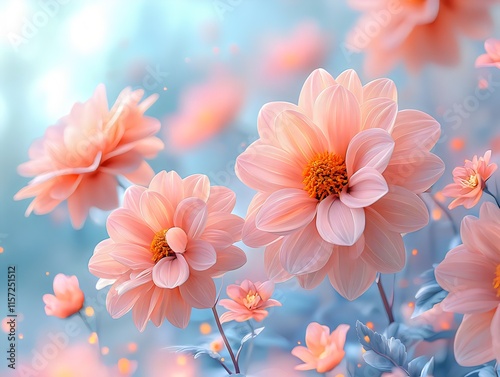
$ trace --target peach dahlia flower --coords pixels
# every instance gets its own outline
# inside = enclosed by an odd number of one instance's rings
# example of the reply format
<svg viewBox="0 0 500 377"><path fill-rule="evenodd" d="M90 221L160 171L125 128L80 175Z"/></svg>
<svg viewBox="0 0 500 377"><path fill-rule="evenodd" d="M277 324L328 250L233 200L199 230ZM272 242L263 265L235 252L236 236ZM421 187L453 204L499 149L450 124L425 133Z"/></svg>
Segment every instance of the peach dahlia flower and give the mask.
<svg viewBox="0 0 500 377"><path fill-rule="evenodd" d="M484 157L478 158L476 154L472 160L465 160L464 167L456 167L453 171L453 177L454 183L448 185L442 190L442 194L447 197L456 198L449 204L449 210L461 205L468 209L474 207L480 200L487 181L496 170L498 166L494 163L490 164L491 154L490 150L485 153Z"/></svg>
<svg viewBox="0 0 500 377"><path fill-rule="evenodd" d="M461 226L461 235L463 243L450 251L436 269L436 277L438 284L450 293L442 302L442 307L444 311L465 314L456 335L454 346L455 356L458 363L464 366L475 366L494 360L500 361L500 209L492 203L485 203L481 206L479 218L467 215L463 220Z"/></svg>
<svg viewBox="0 0 500 377"><path fill-rule="evenodd" d="M113 284L107 296L107 308L113 318L119 318L132 309L134 322L141 332L149 320L159 327L165 317L175 326L183 328L187 326L192 308L210 308L215 304L216 292L213 278L240 267L246 262L245 253L232 244L241 239L243 219L231 213L235 203L235 194L227 188L218 186L211 187L207 176L194 174L182 180L175 171L163 172L155 176L148 187L132 186L126 190L123 207L112 212L107 221L107 230L110 237L97 245L89 264L89 271L100 278L98 287Z"/></svg>
<svg viewBox="0 0 500 377"><path fill-rule="evenodd" d="M244 280L240 285L229 285L226 290L227 294L231 299L224 299L220 300L219 304L229 310L222 314L220 319L222 323L228 322L234 320L238 322L242 322L253 319L259 322L263 320L268 315L267 308L274 306L281 306L280 302L270 298L274 290L274 283L270 281L254 283L248 280Z"/></svg>
<svg viewBox="0 0 500 377"><path fill-rule="evenodd" d="M80 311L83 306L85 298L83 293L79 286L79 282L76 276L67 276L63 274L57 274L54 278L53 285L54 295L50 294L46 294L42 297L45 304L45 311L47 315L62 318L66 318Z"/></svg>
<svg viewBox="0 0 500 377"><path fill-rule="evenodd" d="M96 207L106 211L118 207L117 176L122 176L137 184L148 184L154 173L150 166L143 159L154 158L163 147L162 141L153 135L160 130L160 121L143 114L156 100L158 96L152 95L140 103L144 90L133 91L128 88L124 89L111 109L109 110L104 85L99 85L90 99L83 103L76 103L71 110L70 114L60 119L57 124L48 128L43 138L36 140L29 149L30 161L19 165L18 170L22 176L36 177L15 195L16 200L34 197L26 212L27 216L33 211L37 214L45 214L51 211L60 203L67 200L72 223L75 228L80 228L84 223L90 207Z"/></svg>
<svg viewBox="0 0 500 377"><path fill-rule="evenodd" d="M237 158L236 173L245 184L258 191L250 204L243 232L243 241L250 247L266 246L265 263L269 277L276 281L283 281L296 274L302 287L311 288L319 284L327 274L334 288L347 299L354 299L367 290L374 280L377 272L393 273L401 270L405 264L405 250L401 234L418 230L428 223L428 211L418 194L430 188L443 172L443 162L430 151L440 136L440 124L428 115L416 110L398 111L396 88L391 80L379 79L362 86L357 74L351 70L345 71L335 79L324 70L320 69L313 72L306 81L300 94L298 105L284 102L269 103L262 108L258 120L259 139Z"/></svg>
<svg viewBox="0 0 500 377"><path fill-rule="evenodd" d="M345 324L340 324L331 334L329 327L321 325L315 322L311 322L306 329L306 347L302 346L295 347L291 354L301 359L305 363L295 367L296 370L310 370L314 369L319 373L325 373L330 371L340 364L345 355L344 347L346 339L346 335L350 327Z"/></svg>
<svg viewBox="0 0 500 377"><path fill-rule="evenodd" d="M490 8L499 0L482 0L478 1L462 0L348 0L351 7L363 13L357 24L348 37L347 48L357 51L366 51L365 65L368 72L374 75L379 75L389 70L402 59L410 70L418 70L427 62L434 62L441 65L453 65L459 63L460 53L459 36L464 35L470 38L479 39L486 38L493 27L493 22Z"/></svg>

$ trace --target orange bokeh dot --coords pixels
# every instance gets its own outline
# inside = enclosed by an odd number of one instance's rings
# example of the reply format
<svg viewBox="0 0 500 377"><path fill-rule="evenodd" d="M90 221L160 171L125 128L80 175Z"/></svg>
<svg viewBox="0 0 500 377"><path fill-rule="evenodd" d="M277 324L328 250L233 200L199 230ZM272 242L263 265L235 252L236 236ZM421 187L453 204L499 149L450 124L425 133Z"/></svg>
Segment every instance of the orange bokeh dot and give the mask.
<svg viewBox="0 0 500 377"><path fill-rule="evenodd" d="M374 328L374 323L370 321L366 323L366 325L369 329L373 330Z"/></svg>
<svg viewBox="0 0 500 377"><path fill-rule="evenodd" d="M418 254L418 250L417 249L413 249L412 251L412 255L415 256Z"/></svg>
<svg viewBox="0 0 500 377"><path fill-rule="evenodd" d="M135 343L133 342L129 342L131 343L128 343L127 347L129 352L131 353L135 353L137 351L138 347L139 346Z"/></svg>
<svg viewBox="0 0 500 377"><path fill-rule="evenodd" d="M125 358L121 358L118 362L118 369L121 374L129 374L131 371L131 361Z"/></svg>
<svg viewBox="0 0 500 377"><path fill-rule="evenodd" d="M453 138L450 142L450 148L455 151L460 151L464 149L465 145L465 141L464 139L460 137L455 137L457 138Z"/></svg>
<svg viewBox="0 0 500 377"><path fill-rule="evenodd" d="M207 335L211 333L212 329L209 323L204 322L204 323L201 324L199 328L200 333L204 335Z"/></svg>
<svg viewBox="0 0 500 377"><path fill-rule="evenodd" d="M440 220L442 216L442 212L441 209L435 208L437 209L433 209L432 213L432 217L434 221Z"/></svg>

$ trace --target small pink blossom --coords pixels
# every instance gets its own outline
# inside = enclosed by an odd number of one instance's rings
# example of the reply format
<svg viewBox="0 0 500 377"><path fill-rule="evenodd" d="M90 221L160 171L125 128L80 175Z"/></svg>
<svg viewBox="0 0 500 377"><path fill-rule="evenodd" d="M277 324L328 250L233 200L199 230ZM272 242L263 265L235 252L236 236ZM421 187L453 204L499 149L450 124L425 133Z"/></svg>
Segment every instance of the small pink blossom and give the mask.
<svg viewBox="0 0 500 377"><path fill-rule="evenodd" d="M227 294L231 299L222 299L219 304L229 310L221 315L221 321L222 323L234 320L238 322L242 322L253 319L259 322L263 320L268 315L267 308L274 306L281 306L280 302L270 298L274 290L274 283L270 281L254 283L248 280L244 280L240 285L229 285L226 290Z"/></svg>
<svg viewBox="0 0 500 377"><path fill-rule="evenodd" d="M246 245L253 247L266 246L264 262L269 278L277 283L296 275L302 287L310 289L320 284L327 274L333 287L342 295L352 301L367 290L375 279L377 272L392 273L400 271L405 265L406 257L402 234L415 231L425 226L429 219L428 209L418 195L432 187L444 170L444 163L431 151L440 136L440 124L427 114L416 110L398 110L396 87L390 79L377 79L363 86L356 72L350 69L333 78L326 70L318 69L311 74L304 84L299 97L298 105L286 102L272 102L264 105L259 114L257 126L260 138L237 158L235 170L240 180L257 192L249 206L242 237Z"/></svg>
<svg viewBox="0 0 500 377"><path fill-rule="evenodd" d="M475 66L478 67L489 67L494 66L492 67L500 68L500 40L490 38L485 41L484 46L487 53L481 55L476 59Z"/></svg>
<svg viewBox="0 0 500 377"><path fill-rule="evenodd" d="M339 325L331 334L329 327L321 325L315 322L311 322L306 329L306 343L307 347L301 346L297 346L292 350L292 354L302 360L305 363L295 367L296 370L310 370L315 369L319 373L325 373L330 371L340 364L345 355L344 346L346 339L346 335L350 326L343 324Z"/></svg>
<svg viewBox="0 0 500 377"><path fill-rule="evenodd" d="M53 284L53 288L55 295L50 294L46 294L43 296L43 300L46 305L45 310L46 314L50 316L55 316L61 318L66 318L80 311L83 306L85 297L83 292L79 287L79 283L76 276L67 276L63 274L57 274L54 279Z"/></svg>
<svg viewBox="0 0 500 377"><path fill-rule="evenodd" d="M156 94L141 101L145 91L127 88L121 92L113 107L109 109L104 85L99 85L90 99L83 103L76 103L68 115L60 119L57 124L48 128L43 137L32 144L29 151L30 161L19 165L18 170L21 175L34 178L15 195L14 199L18 200L34 197L26 212L27 216L33 211L37 214L47 214L63 201L67 201L72 224L76 228L82 227L91 207L108 210L118 207L117 176L122 176L137 184L148 184L154 173L151 167L143 159L154 158L163 147L162 141L153 135L161 128L158 120L143 114L157 99Z"/></svg>
<svg viewBox="0 0 500 377"><path fill-rule="evenodd" d="M244 252L232 244L240 240L243 219L230 213L234 207L236 198L234 192L224 187L218 186L211 187L208 177L204 175L193 175L183 179L174 171L162 171L152 179L149 187L131 186L126 190L122 207L112 212L107 221L108 238L97 245L89 264L89 271L100 278L99 287L113 284L107 296L107 308L113 318L119 318L131 310L136 327L143 332L149 319L157 326L161 325L166 317L176 327L185 328L189 321L192 308L210 308L215 304L216 290L213 278L221 276L226 272L240 267L247 261Z"/></svg>
<svg viewBox="0 0 500 377"><path fill-rule="evenodd" d="M454 348L456 360L463 366L474 366L486 363L495 359L500 362L500 209L492 203L487 202L481 206L479 218L467 215L463 220L461 226L461 238L464 243L449 251L445 258L437 267L435 272L437 281L449 294L441 303L443 310L464 315L462 322L459 327L455 339Z"/></svg>
<svg viewBox="0 0 500 377"><path fill-rule="evenodd" d="M491 152L490 150L485 153L484 157L478 158L476 154L472 160L465 160L464 167L456 167L453 171L453 175L454 183L448 185L442 190L442 194L447 197L455 198L450 204L448 208L451 209L461 205L468 209L472 208L478 203L481 198L486 182L497 169L495 162L490 164Z"/></svg>

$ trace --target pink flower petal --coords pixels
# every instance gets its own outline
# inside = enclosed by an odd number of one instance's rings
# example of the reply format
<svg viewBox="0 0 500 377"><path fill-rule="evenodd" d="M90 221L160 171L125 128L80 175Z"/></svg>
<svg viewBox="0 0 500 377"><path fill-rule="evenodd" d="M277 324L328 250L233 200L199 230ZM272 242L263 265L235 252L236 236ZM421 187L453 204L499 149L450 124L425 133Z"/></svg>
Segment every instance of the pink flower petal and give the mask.
<svg viewBox="0 0 500 377"><path fill-rule="evenodd" d="M272 191L284 188L299 188L303 187L302 181L303 179L302 172L303 168L290 153L280 148L274 146L262 144L253 145L237 158L235 169L238 178L247 185L259 191Z"/></svg>
<svg viewBox="0 0 500 377"><path fill-rule="evenodd" d="M397 115L398 107L396 102L387 98L377 98L364 102L361 107L362 121L362 129L379 128L386 130L388 132L392 132Z"/></svg>
<svg viewBox="0 0 500 377"><path fill-rule="evenodd" d="M150 190L156 191L161 194L166 198L168 198L174 208L176 208L180 202L184 197L184 193L183 182L180 176L175 171L171 171L167 173L166 171L160 171L151 181L149 186Z"/></svg>
<svg viewBox="0 0 500 377"><path fill-rule="evenodd" d="M172 250L176 253L184 253L188 242L187 236L183 229L176 227L172 227L166 232L165 237L167 243Z"/></svg>
<svg viewBox="0 0 500 377"><path fill-rule="evenodd" d="M361 121L360 108L355 96L341 85L335 85L324 90L317 99L314 108L314 121L321 129L330 142L330 148L338 155L345 156L350 140L361 130ZM322 152L318 148L315 153Z"/></svg>
<svg viewBox="0 0 500 377"><path fill-rule="evenodd" d="M271 194L264 203L256 217L256 227L262 231L283 234L287 234L303 227L312 221L316 213L317 199L309 197L308 193L304 190L300 189L294 189L290 188L277 191Z"/></svg>
<svg viewBox="0 0 500 377"><path fill-rule="evenodd" d="M141 196L140 201L140 208L143 218L149 226L154 232L158 232L164 229L169 229L173 224L174 207L171 204L164 196L154 191L148 190L145 190Z"/></svg>
<svg viewBox="0 0 500 377"><path fill-rule="evenodd" d="M368 101L375 98L388 98L396 102L397 102L397 90L395 85L393 81L389 79L384 78L380 78L372 81L367 84L363 87L363 96L364 102Z"/></svg>
<svg viewBox="0 0 500 377"><path fill-rule="evenodd" d="M156 300L152 300L154 294L156 290L153 284L149 289L141 295L134 306L132 311L134 323L140 332L142 332L145 330L147 323L156 304Z"/></svg>
<svg viewBox="0 0 500 377"><path fill-rule="evenodd" d="M492 284L495 277L495 265L483 255L479 253L472 252L464 245L460 245L448 253L444 261L439 264L435 271L436 278L441 287L450 292L477 288L490 289L493 293Z"/></svg>
<svg viewBox="0 0 500 377"><path fill-rule="evenodd" d="M213 277L218 277L225 273L225 272L235 270L241 267L245 264L247 260L246 255L241 249L235 246L231 246L222 250L217 250L217 260L214 266L213 266L205 272Z"/></svg>
<svg viewBox="0 0 500 377"><path fill-rule="evenodd" d="M378 271L384 273L394 273L403 269L406 261L405 249L401 234L389 230L384 224L384 222L380 215L370 208L366 208L366 222L364 234L365 238L365 249L361 255L361 259Z"/></svg>
<svg viewBox="0 0 500 377"><path fill-rule="evenodd" d="M224 213L219 212L215 213L209 213L207 218L207 222L206 229L203 235L203 238L208 230L221 230L227 233L232 241L232 243L237 242L241 240L241 234L244 223L244 220L238 216L228 213Z"/></svg>
<svg viewBox="0 0 500 377"><path fill-rule="evenodd" d="M209 243L205 241L201 240L190 240L187 245L187 249L184 255L188 263L191 268L198 271L202 271L206 270L211 267L216 263L217 259L217 254L213 246Z"/></svg>
<svg viewBox="0 0 500 377"><path fill-rule="evenodd" d="M495 64L499 64L493 60L488 54L483 54L479 56L478 56L475 61L475 66L476 68L483 67L487 67L497 65Z"/></svg>
<svg viewBox="0 0 500 377"><path fill-rule="evenodd" d="M356 72L352 69L348 69L343 72L338 76L335 79L336 82L341 85L355 96L359 105L363 104L363 90L361 82Z"/></svg>
<svg viewBox="0 0 500 377"><path fill-rule="evenodd" d="M210 196L207 202L207 208L209 213L216 212L223 212L230 213L234 208L236 201L236 194L230 189L226 187L222 186L211 186Z"/></svg>
<svg viewBox="0 0 500 377"><path fill-rule="evenodd" d="M486 202L481 206L480 211L480 218L487 221L497 224L500 224L500 209L494 204L490 202Z"/></svg>
<svg viewBox="0 0 500 377"><path fill-rule="evenodd" d="M195 239L201 236L205 228L207 219L207 206L205 202L198 198L186 198L180 202L175 212L173 221L174 225L183 229L186 233L189 239Z"/></svg>
<svg viewBox="0 0 500 377"><path fill-rule="evenodd" d="M216 288L213 279L207 276L191 274L187 281L179 287L180 293L187 304L197 308L210 308L215 305L216 297Z"/></svg>
<svg viewBox="0 0 500 377"><path fill-rule="evenodd" d="M261 193L257 193L252 200L248 208L247 216L242 231L242 239L244 243L248 246L253 247L259 247L267 245L273 242L281 236L271 233L265 232L261 230L256 227L256 218L263 204L267 198L267 196Z"/></svg>
<svg viewBox="0 0 500 377"><path fill-rule="evenodd" d="M314 157L318 154L328 150L328 145L325 136L321 131L311 120L301 113L293 110L285 110L276 117L276 136L282 148L294 156L297 163L304 166Z"/></svg>
<svg viewBox="0 0 500 377"><path fill-rule="evenodd" d="M275 288L275 283L271 281L266 281L257 286L257 289L262 300L265 301L269 300L273 293Z"/></svg>
<svg viewBox="0 0 500 377"><path fill-rule="evenodd" d="M437 181L444 171L444 163L439 157L429 152L416 149L403 151L397 150L397 145L390 162L383 174L389 184L398 185L416 193L421 193L426 191Z"/></svg>
<svg viewBox="0 0 500 377"><path fill-rule="evenodd" d="M324 348L324 344L322 344L322 339L324 335L329 335L330 331L329 327L321 325L316 322L312 322L307 326L305 339L307 347L311 352L315 355L321 354Z"/></svg>
<svg viewBox="0 0 500 377"><path fill-rule="evenodd" d="M391 136L387 131L376 128L365 130L355 136L351 141L348 148L346 158L346 166L349 177L353 175L355 172L364 167L369 167L377 169L381 173L383 173L387 166L391 158L392 153L394 149L394 141Z"/></svg>
<svg viewBox="0 0 500 377"><path fill-rule="evenodd" d="M195 197L199 198L204 201L207 202L210 195L210 183L209 178L205 175L200 174L197 174L186 177L183 181L184 187L184 197Z"/></svg>
<svg viewBox="0 0 500 377"><path fill-rule="evenodd" d="M285 110L291 110L300 111L298 107L292 103L284 102L271 102L264 105L261 109L258 116L257 126L260 138L264 143L268 144L272 144L275 138L275 121L278 114Z"/></svg>
<svg viewBox="0 0 500 377"><path fill-rule="evenodd" d="M132 211L123 208L119 208L110 214L107 220L107 230L109 235L112 240L118 243L132 243L141 246L150 245L153 239L155 234L152 229L134 215Z"/></svg>
<svg viewBox="0 0 500 377"><path fill-rule="evenodd" d="M295 366L296 371L297 370L311 370L316 368L316 363L317 363L316 359L312 353L308 348L301 346L297 346L292 349L291 353L295 356L302 360L305 364L303 364Z"/></svg>
<svg viewBox="0 0 500 377"><path fill-rule="evenodd" d="M499 358L500 360L500 304L496 309L491 324L491 331L492 341L494 356L498 362Z"/></svg>
<svg viewBox="0 0 500 377"><path fill-rule="evenodd" d="M368 167L363 167L354 173L349 180L349 190L340 194L340 200L346 205L351 208L361 208L369 206L373 204L386 195L389 189L384 178L376 169Z"/></svg>
<svg viewBox="0 0 500 377"><path fill-rule="evenodd" d="M332 244L348 246L353 245L360 237L365 227L365 216L364 209L360 208L350 208L332 195L331 195L319 203L317 214L316 223L319 234L324 240Z"/></svg>
<svg viewBox="0 0 500 377"><path fill-rule="evenodd" d="M349 300L354 300L363 294L373 284L377 272L375 268L360 258L353 259L350 255L351 254L347 247L339 246L334 249L332 254L330 264L331 268L327 274L332 285L341 295Z"/></svg>
<svg viewBox="0 0 500 377"><path fill-rule="evenodd" d="M370 206L383 217L388 227L392 231L402 233L407 233L416 231L422 228L428 224L429 218L428 210L424 202L414 193L404 188L397 186L391 186L388 193Z"/></svg>
<svg viewBox="0 0 500 377"><path fill-rule="evenodd" d="M145 269L153 267L154 264L152 258L152 254L150 250L142 246L131 244L116 244L116 246L110 254L110 256L118 262L131 269Z"/></svg>
<svg viewBox="0 0 500 377"><path fill-rule="evenodd" d="M479 288L466 288L462 290L459 290L455 287L453 291L449 293L447 297L443 300L442 305L443 310L456 313L465 314L480 313L489 311L497 307L499 300L494 289L490 286Z"/></svg>
<svg viewBox="0 0 500 377"><path fill-rule="evenodd" d="M323 69L317 69L312 72L306 80L301 90L299 98L298 105L306 115L312 119L313 115L313 111L316 100L320 93L325 89L331 86L336 84L336 82L333 78L328 72Z"/></svg>
<svg viewBox="0 0 500 377"><path fill-rule="evenodd" d="M169 295L168 301L170 304L165 314L169 322L175 326L181 328L186 328L189 322L190 318L191 311L191 307L183 298L179 291L179 288L175 288L177 289L170 290L168 295Z"/></svg>
<svg viewBox="0 0 500 377"><path fill-rule="evenodd" d="M490 361L494 359L495 355L493 351L492 338L490 327L495 311L490 311L485 313L478 313L465 315L459 328L456 334L454 346L455 357L458 363L463 366L476 366Z"/></svg>
<svg viewBox="0 0 500 377"><path fill-rule="evenodd" d="M312 289L316 287L323 282L330 268L330 265L328 261L320 270L313 272L297 276L297 279L301 287L305 289Z"/></svg>
<svg viewBox="0 0 500 377"><path fill-rule="evenodd" d="M164 257L153 267L153 280L156 285L161 288L167 288L171 289L179 286L186 282L190 275L189 270L189 266L182 254L177 254L176 257Z"/></svg>
<svg viewBox="0 0 500 377"><path fill-rule="evenodd" d="M417 110L403 110L398 112L392 136L396 144L395 151L404 150L408 152L414 151L416 149L430 151L434 146L440 137L441 129L439 124L434 118L427 114Z"/></svg>
<svg viewBox="0 0 500 377"><path fill-rule="evenodd" d="M492 59L496 61L500 61L500 41L496 39L492 38L489 38L485 41L484 46L486 51L491 58Z"/></svg>
<svg viewBox="0 0 500 377"><path fill-rule="evenodd" d="M285 237L284 236L282 247L280 253L280 262L285 270L292 274L301 274L313 272L322 268L328 260L332 250L333 246L322 239L318 233L314 220L309 225Z"/></svg>
<svg viewBox="0 0 500 377"><path fill-rule="evenodd" d="M481 219L473 221L471 217L466 217L463 221L461 231L463 238L464 245L470 250L476 251L481 253L497 264L500 264L500 255L499 251L500 239L500 223L492 223L486 220Z"/></svg>
<svg viewBox="0 0 500 377"><path fill-rule="evenodd" d="M264 265L267 275L269 279L275 282L282 282L291 279L293 276L285 270L281 264L280 259L280 252L282 245L282 240L277 241L266 247L264 255Z"/></svg>
<svg viewBox="0 0 500 377"><path fill-rule="evenodd" d="M95 247L94 254L90 259L89 264L89 271L93 274L101 278L116 279L129 270L130 268L118 262L111 256L111 252L115 249L115 243L111 239L107 239L101 242Z"/></svg>
<svg viewBox="0 0 500 377"><path fill-rule="evenodd" d="M126 189L123 200L123 207L132 211L137 217L141 217L142 215L140 208L140 199L143 192L147 190L145 187L138 186L136 185L132 185Z"/></svg>

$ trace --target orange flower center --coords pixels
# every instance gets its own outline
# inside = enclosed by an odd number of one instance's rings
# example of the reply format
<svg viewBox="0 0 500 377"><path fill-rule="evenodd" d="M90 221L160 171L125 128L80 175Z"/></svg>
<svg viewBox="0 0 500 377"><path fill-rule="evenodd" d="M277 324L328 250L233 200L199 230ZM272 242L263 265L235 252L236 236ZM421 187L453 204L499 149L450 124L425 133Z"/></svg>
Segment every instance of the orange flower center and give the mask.
<svg viewBox="0 0 500 377"><path fill-rule="evenodd" d="M495 277L493 281L493 287L497 292L497 297L500 297L500 263L498 266L497 264L496 270Z"/></svg>
<svg viewBox="0 0 500 377"><path fill-rule="evenodd" d="M303 177L304 189L309 193L310 197L314 197L320 201L331 195L339 195L342 190L348 183L348 179L345 161L343 157L337 154L328 152L324 152L316 155L307 165L303 172Z"/></svg>
<svg viewBox="0 0 500 377"><path fill-rule="evenodd" d="M260 301L261 299L259 293L255 292L249 292L246 297L243 301L245 305L248 309L252 309L255 308Z"/></svg>
<svg viewBox="0 0 500 377"><path fill-rule="evenodd" d="M476 188L479 182L477 174L471 174L468 179L461 179L461 181L460 182L463 187L470 188Z"/></svg>
<svg viewBox="0 0 500 377"><path fill-rule="evenodd" d="M156 263L163 258L167 256L175 256L175 252L171 249L166 240L165 236L168 230L164 229L159 231L155 234L153 239L151 243L150 249L152 253L152 260Z"/></svg>

